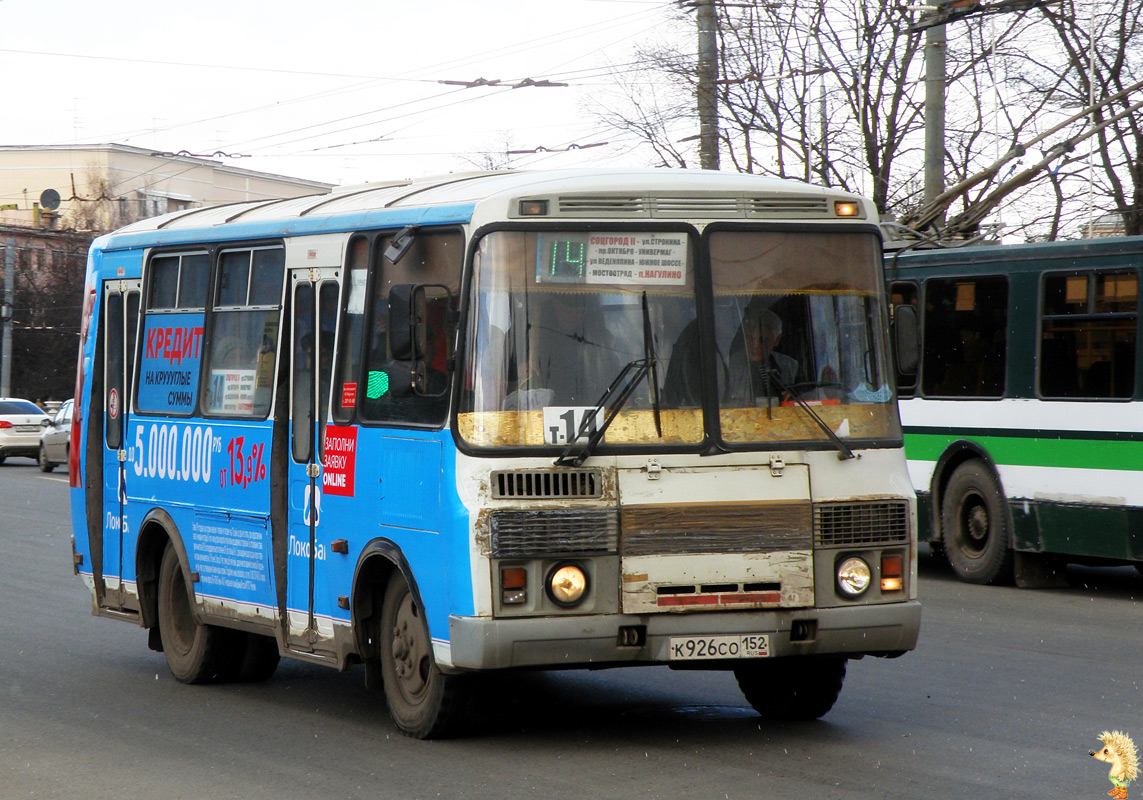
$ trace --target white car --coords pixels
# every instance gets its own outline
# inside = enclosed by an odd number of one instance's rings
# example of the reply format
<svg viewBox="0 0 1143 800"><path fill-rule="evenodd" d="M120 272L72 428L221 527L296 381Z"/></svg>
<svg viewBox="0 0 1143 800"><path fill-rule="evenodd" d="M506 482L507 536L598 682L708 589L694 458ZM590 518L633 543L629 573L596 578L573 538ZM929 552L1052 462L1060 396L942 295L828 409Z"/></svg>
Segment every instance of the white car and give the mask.
<svg viewBox="0 0 1143 800"><path fill-rule="evenodd" d="M13 398L0 398L0 464L4 463L5 459L12 456L22 456L34 459L38 457L40 445L40 436L44 426L51 421L47 414L30 401Z"/></svg>
<svg viewBox="0 0 1143 800"><path fill-rule="evenodd" d="M58 465L67 463L69 455L73 400L67 400L61 406L41 433L38 457L40 469L44 472L50 472Z"/></svg>

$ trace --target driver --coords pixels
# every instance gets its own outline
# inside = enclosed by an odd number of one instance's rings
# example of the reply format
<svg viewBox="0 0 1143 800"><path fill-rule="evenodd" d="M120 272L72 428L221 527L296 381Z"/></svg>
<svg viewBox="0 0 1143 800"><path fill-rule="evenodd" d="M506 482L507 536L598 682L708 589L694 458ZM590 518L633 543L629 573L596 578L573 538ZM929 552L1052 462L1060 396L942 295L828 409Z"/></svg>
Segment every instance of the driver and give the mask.
<svg viewBox="0 0 1143 800"><path fill-rule="evenodd" d="M789 399L788 394L783 387L789 387L796 383L799 367L797 360L775 349L782 337L782 319L769 308L755 306L747 308L741 327L731 347L731 364L743 365L746 369L731 369L727 388L727 400L752 404L757 400L771 398Z"/></svg>

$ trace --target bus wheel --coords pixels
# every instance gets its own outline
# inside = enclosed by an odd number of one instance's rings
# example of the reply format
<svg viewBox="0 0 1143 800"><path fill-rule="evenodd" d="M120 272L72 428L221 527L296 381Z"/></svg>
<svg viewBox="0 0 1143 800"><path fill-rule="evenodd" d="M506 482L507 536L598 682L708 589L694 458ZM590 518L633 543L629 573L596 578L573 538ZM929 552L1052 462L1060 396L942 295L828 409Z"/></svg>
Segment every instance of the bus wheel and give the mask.
<svg viewBox="0 0 1143 800"><path fill-rule="evenodd" d="M46 450L41 443L38 454L38 462L40 470L45 473L49 473L53 471L55 465L48 459Z"/></svg>
<svg viewBox="0 0 1143 800"><path fill-rule="evenodd" d="M462 715L461 677L443 674L435 664L426 622L421 609L403 578L396 574L387 584L382 608L379 637L383 686L390 716L404 734L423 739L445 737L456 731Z"/></svg>
<svg viewBox="0 0 1143 800"><path fill-rule="evenodd" d="M773 720L807 720L818 719L830 711L840 694L846 672L846 657L811 657L807 656L756 660L734 669L734 674L741 689L748 702L763 718Z"/></svg>
<svg viewBox="0 0 1143 800"><path fill-rule="evenodd" d="M166 661L173 676L181 682L191 684L205 683L219 675L218 662L226 653L225 630L197 623L194 618L188 586L174 546L167 545L160 567L158 591L158 612L160 636Z"/></svg>
<svg viewBox="0 0 1143 800"><path fill-rule="evenodd" d="M1012 557L1008 508L999 483L991 470L978 460L971 460L956 468L945 490L941 513L942 540L947 559L958 577L968 583L989 584L1008 580L1012 572Z"/></svg>

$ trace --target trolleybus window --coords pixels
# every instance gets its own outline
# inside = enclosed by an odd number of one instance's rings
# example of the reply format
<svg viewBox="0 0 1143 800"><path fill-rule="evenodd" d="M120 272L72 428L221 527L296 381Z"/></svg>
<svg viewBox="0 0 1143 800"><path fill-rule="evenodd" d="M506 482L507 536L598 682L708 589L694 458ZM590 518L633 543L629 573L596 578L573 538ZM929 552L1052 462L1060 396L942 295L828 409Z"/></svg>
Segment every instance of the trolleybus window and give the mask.
<svg viewBox="0 0 1143 800"><path fill-rule="evenodd" d="M1137 276L1131 273L1086 273L1045 275L1038 384L1039 392L1044 398L1131 398L1134 393L1135 371L1135 345L1137 321Z"/></svg>
<svg viewBox="0 0 1143 800"><path fill-rule="evenodd" d="M1003 395L1007 353L1007 332L1008 282L1002 277L931 279L925 283L924 350L922 373L922 390L927 396L968 397L998 397Z"/></svg>

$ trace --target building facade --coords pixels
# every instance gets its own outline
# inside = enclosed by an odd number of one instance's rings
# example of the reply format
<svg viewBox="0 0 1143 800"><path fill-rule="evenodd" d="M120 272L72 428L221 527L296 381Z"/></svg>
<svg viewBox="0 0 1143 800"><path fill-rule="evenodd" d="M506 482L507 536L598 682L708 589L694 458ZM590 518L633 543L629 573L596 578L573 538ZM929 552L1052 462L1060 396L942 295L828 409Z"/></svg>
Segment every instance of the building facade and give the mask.
<svg viewBox="0 0 1143 800"><path fill-rule="evenodd" d="M247 201L286 198L329 192L333 184L243 169L207 158L185 154L167 153L121 144L82 145L0 146L0 224L53 228L102 233L142 219L182 209Z"/></svg>

